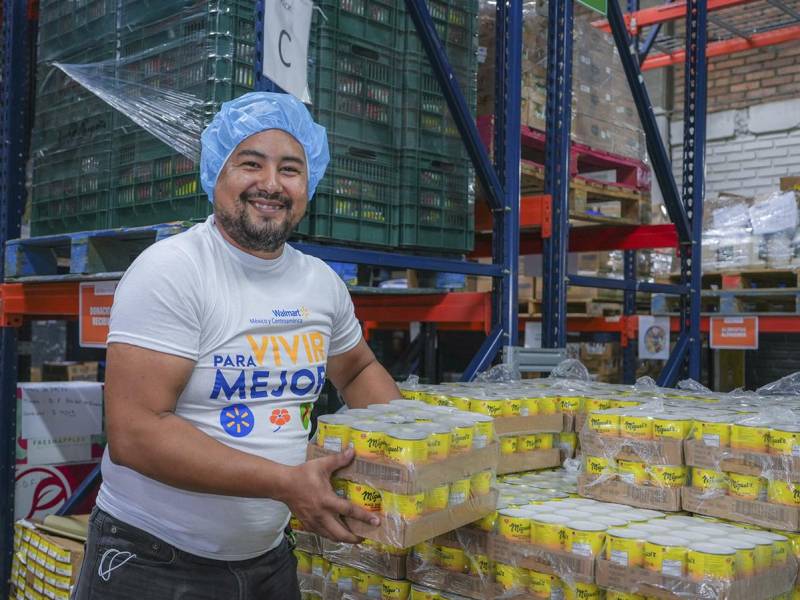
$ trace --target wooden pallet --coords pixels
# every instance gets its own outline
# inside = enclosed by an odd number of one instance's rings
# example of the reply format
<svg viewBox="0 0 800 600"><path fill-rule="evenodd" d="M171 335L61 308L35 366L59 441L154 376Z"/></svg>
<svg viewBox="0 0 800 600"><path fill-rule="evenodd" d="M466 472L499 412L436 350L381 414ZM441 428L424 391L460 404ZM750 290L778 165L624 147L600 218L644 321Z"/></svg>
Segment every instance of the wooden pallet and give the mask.
<svg viewBox="0 0 800 600"><path fill-rule="evenodd" d="M601 302L590 300L568 300L566 304L567 306L567 317L591 317L614 316L622 314L622 303L616 302ZM539 300L528 300L519 302L519 316L529 318L543 316L543 301Z"/></svg>
<svg viewBox="0 0 800 600"><path fill-rule="evenodd" d="M577 177L570 180L569 204L569 217L574 220L598 223L623 224L638 224L649 220L650 194L613 183L591 181ZM544 194L544 166L523 160L521 171L521 195Z"/></svg>
<svg viewBox="0 0 800 600"><path fill-rule="evenodd" d="M144 249L156 242L184 231L195 224L188 222L179 222L140 227L93 231L12 240L7 242L5 256L5 280L18 280L31 277L66 275L81 276L124 272Z"/></svg>

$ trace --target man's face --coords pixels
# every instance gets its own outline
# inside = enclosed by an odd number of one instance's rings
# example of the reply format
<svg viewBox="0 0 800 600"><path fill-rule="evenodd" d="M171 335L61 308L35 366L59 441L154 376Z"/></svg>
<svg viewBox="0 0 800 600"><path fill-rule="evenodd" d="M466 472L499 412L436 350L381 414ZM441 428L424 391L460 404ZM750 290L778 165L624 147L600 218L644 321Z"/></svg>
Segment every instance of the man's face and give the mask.
<svg viewBox="0 0 800 600"><path fill-rule="evenodd" d="M268 130L250 136L238 145L224 166L218 178L214 191L214 211L217 222L231 239L244 250L259 253L273 253L280 249L304 215L308 204L308 172L303 148L293 136L281 130Z"/></svg>

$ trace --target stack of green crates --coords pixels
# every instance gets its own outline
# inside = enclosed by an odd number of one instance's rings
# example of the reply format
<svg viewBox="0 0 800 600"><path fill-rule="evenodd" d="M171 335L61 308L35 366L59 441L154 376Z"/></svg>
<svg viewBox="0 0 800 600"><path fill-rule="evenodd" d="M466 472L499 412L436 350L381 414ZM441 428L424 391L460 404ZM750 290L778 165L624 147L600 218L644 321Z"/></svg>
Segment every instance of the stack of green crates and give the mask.
<svg viewBox="0 0 800 600"><path fill-rule="evenodd" d="M470 163L403 0L317 0L309 51L309 86L314 117L328 129L331 163L297 232L317 239L390 248L403 247L452 252L470 251L473 241L474 179ZM200 186L197 165L55 69L43 64L40 69L34 141L33 235L109 227L135 226L205 217L212 209ZM190 93L204 101L203 111L209 120L221 103L253 89L255 42L253 0L89 0L77 11L73 0L42 0L39 51L44 60L71 63L113 61L124 75L147 86ZM428 0L428 6L470 108L475 111L478 0Z"/></svg>

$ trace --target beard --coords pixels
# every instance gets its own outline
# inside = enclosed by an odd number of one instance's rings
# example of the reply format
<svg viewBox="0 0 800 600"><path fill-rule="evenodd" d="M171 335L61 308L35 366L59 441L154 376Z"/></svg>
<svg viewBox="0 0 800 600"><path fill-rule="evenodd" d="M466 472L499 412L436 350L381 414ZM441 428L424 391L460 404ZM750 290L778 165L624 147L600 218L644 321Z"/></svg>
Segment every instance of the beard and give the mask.
<svg viewBox="0 0 800 600"><path fill-rule="evenodd" d="M235 209L229 212L223 210L215 204L215 217L234 241L244 249L252 251L265 252L275 252L283 246L293 231L296 225L292 220L293 201L290 197L280 194L250 193L242 193L239 198L239 203ZM249 216L247 209L249 201L257 198L265 200L278 200L283 203L286 214L285 218L267 218L258 223Z"/></svg>

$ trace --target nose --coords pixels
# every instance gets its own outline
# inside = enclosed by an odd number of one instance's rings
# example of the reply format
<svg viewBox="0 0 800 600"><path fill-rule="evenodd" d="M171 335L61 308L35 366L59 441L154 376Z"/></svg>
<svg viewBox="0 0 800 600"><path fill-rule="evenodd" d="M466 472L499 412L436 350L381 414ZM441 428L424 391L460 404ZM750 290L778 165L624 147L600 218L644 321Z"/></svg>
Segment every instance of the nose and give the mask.
<svg viewBox="0 0 800 600"><path fill-rule="evenodd" d="M263 191L270 195L280 193L282 190L282 184L281 184L277 167L268 164L263 170L260 185Z"/></svg>

